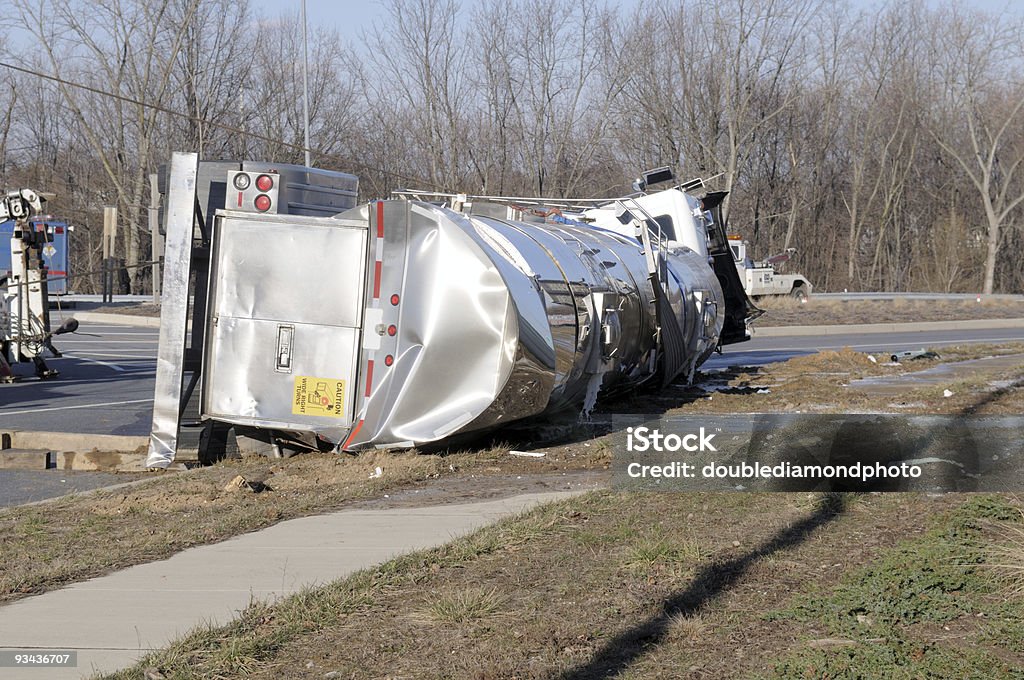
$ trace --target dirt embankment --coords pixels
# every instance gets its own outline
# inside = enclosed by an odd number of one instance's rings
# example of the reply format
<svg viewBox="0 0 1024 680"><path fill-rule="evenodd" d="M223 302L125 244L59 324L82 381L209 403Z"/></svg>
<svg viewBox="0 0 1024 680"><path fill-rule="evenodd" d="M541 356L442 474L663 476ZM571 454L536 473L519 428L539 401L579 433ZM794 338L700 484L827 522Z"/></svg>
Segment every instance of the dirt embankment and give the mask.
<svg viewBox="0 0 1024 680"><path fill-rule="evenodd" d="M1011 500L992 496L901 494L597 493L545 506L434 550L418 552L271 606L256 604L229 626L199 630L114 678L141 678L146 671L159 677L334 678L710 678L1021 677L1024 601L1010 599L993 572L1006 531L1020 530L1020 512Z"/></svg>
<svg viewBox="0 0 1024 680"><path fill-rule="evenodd" d="M985 319L1024 319L1024 300L1011 300L984 298L979 302L972 300L919 300L900 298L889 300L840 300L811 297L804 303L788 298L764 298L755 303L766 312L756 323L762 327L810 325L835 325L951 321Z"/></svg>
<svg viewBox="0 0 1024 680"><path fill-rule="evenodd" d="M1009 367L990 375L980 371L898 395L849 389L850 382L866 377L891 377L957 360L1024 352L1024 345L943 347L942 357L897 364L848 349L816 354L762 367L739 366L702 376L695 386L679 386L609 402L588 424L575 421L539 425L534 422L500 432L467 448L404 453L374 452L357 456L305 455L286 460L246 459L182 473L154 473L154 478L126 488L68 497L37 506L13 508L0 513L0 603L139 563L164 558L188 547L215 542L290 518L331 511L360 502L398 502L450 502L537 489L533 485L593 483L588 474L607 474L615 447L608 436L610 417L614 413L673 414L805 412L822 413L866 412L1016 414L1024 412L1024 366ZM513 449L543 453L542 457L517 457ZM246 483L230 484L239 475Z"/></svg>

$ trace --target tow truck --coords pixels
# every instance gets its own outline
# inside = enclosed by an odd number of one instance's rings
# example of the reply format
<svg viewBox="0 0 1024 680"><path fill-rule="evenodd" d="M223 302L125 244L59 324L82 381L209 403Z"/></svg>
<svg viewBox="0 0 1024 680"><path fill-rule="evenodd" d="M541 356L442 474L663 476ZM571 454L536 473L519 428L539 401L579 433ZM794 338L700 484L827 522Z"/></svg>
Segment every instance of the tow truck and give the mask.
<svg viewBox="0 0 1024 680"><path fill-rule="evenodd" d="M748 254L748 243L737 235L730 235L728 240L737 271L748 296L755 298L766 296L788 296L806 301L814 288L802 273L784 274L778 272L776 268L789 261L796 252L796 248L788 248L783 252L760 261L754 261Z"/></svg>

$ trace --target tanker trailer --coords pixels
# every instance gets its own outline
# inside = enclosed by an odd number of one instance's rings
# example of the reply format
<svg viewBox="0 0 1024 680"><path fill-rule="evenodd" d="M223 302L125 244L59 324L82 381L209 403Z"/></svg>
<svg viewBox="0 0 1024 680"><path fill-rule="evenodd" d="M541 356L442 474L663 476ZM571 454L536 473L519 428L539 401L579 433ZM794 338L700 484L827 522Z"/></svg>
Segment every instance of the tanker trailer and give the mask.
<svg viewBox="0 0 1024 680"><path fill-rule="evenodd" d="M599 207L618 227L598 227L596 218L512 219L514 208L484 201L440 203L403 197L364 204L324 217L337 203L315 212L315 191L306 191L304 201L286 201L277 192L339 178L312 169L251 167L227 171L224 207L199 216L202 166L194 154L175 154L167 184L167 249L153 427L147 465L162 468L173 461L187 413L206 428L231 427L237 437L280 451L282 447L333 450L411 447L567 408L588 412L599 397L647 385L663 386L681 377L691 380L697 367L721 344L728 304L712 260L716 233L724 244L724 232L707 210L691 211L694 233L669 239L637 198L612 200Z"/></svg>

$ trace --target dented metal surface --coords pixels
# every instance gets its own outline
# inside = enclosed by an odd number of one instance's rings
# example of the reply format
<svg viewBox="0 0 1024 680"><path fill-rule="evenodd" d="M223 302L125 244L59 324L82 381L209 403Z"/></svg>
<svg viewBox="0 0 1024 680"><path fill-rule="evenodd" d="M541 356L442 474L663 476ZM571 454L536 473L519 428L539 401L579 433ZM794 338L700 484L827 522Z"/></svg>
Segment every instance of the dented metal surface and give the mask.
<svg viewBox="0 0 1024 680"><path fill-rule="evenodd" d="M428 202L404 199L372 202L329 219L219 210L215 217L201 383L201 418L234 425L239 433L273 442L275 433L324 448L409 447L561 409L591 410L597 397L650 383L659 385L691 374L719 346L725 300L707 251L709 221L694 198L674 189L690 220L677 218L671 240L655 229L641 207L621 204L613 211L615 230L570 219L527 221L500 218L501 210L456 211ZM169 463L167 447L151 448L150 465Z"/></svg>

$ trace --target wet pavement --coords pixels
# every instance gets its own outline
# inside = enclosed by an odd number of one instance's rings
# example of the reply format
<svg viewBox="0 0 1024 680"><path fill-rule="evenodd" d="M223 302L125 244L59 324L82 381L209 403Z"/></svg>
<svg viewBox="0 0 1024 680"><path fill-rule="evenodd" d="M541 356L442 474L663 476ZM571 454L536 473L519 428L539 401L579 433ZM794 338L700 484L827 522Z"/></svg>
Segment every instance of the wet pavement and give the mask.
<svg viewBox="0 0 1024 680"><path fill-rule="evenodd" d="M0 470L0 507L8 507L61 496L132 481L145 477L145 473L139 474L117 474L50 469L32 471Z"/></svg>
<svg viewBox="0 0 1024 680"><path fill-rule="evenodd" d="M868 377L849 382L849 388L881 396L898 396L912 390L924 387L946 385L956 381L981 378L987 375L992 376L1017 368L1024 368L1024 354L996 356L938 365L924 370L914 371L912 360L905 364L908 371L913 371L901 375ZM994 388L1001 385L993 383Z"/></svg>

